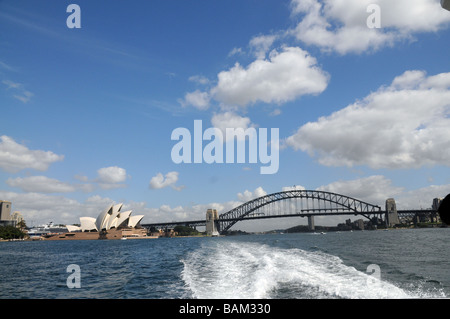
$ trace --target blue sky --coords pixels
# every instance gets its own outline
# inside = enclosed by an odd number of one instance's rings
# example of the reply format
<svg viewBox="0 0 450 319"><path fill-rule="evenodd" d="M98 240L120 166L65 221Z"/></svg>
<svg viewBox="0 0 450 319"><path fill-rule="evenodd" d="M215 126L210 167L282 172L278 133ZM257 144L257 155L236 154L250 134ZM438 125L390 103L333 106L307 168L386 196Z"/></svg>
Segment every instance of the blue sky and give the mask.
<svg viewBox="0 0 450 319"><path fill-rule="evenodd" d="M400 207L428 207L434 197L443 197L450 192L450 102L450 61L448 57L450 38L450 13L441 8L438 0L358 1L279 0L199 1L88 1L5 1L0 1L0 103L2 114L0 149L0 198L13 201L13 210L20 211L30 225L52 221L59 223L77 223L80 216L95 216L108 204L121 202L136 214L144 214L143 223L203 218L206 208L215 207L222 213L246 200L296 185L308 189L323 189L348 195L383 206L386 198L395 197ZM171 160L172 131L181 126L193 131L194 120L202 120L204 129L209 127L278 128L280 137L279 171L271 175L260 174L260 164L176 164ZM68 28L66 7L73 2L80 6L81 28ZM366 21L371 17L380 18L380 28L369 28ZM366 9L373 3L378 5L379 17Z"/></svg>

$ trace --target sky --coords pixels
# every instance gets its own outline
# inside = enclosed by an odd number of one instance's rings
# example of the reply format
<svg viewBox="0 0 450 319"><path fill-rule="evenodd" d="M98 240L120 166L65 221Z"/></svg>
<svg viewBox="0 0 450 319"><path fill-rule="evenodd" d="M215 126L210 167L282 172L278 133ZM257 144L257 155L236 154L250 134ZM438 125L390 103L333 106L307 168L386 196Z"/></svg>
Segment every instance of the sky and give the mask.
<svg viewBox="0 0 450 319"><path fill-rule="evenodd" d="M443 9L438 0L232 0L204 1L196 0L112 1L0 0L0 199L12 201L12 211L20 211L29 226L46 223L77 224L82 216L95 217L110 204L123 203L125 209L144 215L142 223L203 219L208 208L217 208L220 214L253 198L295 187L313 190L324 190L346 195L384 207L386 198L395 197L399 209L431 207L432 199L450 194L450 12ZM274 151L279 157L275 172L262 175L261 143L256 162L250 162L250 147L243 163L220 161L209 163L203 153L200 163L174 161L173 149L182 142L193 155L195 139L224 151L229 140L217 138L228 129L254 129L260 142L264 128L268 130L266 152ZM306 224L303 218L236 223L234 229L256 231ZM316 219L316 225L336 225L337 219L328 217ZM172 136L178 127L190 133L191 139ZM214 143L201 135L210 128L216 133ZM272 129L277 129L279 139L270 140ZM199 121L203 124L198 136L195 124Z"/></svg>

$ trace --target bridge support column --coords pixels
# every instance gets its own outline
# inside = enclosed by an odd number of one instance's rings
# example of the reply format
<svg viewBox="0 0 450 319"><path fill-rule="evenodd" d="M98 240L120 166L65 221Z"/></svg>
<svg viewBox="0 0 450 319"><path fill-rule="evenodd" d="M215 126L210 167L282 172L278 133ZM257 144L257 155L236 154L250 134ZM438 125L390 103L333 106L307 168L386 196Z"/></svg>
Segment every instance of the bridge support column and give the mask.
<svg viewBox="0 0 450 319"><path fill-rule="evenodd" d="M400 223L398 216L395 200L392 198L390 198L386 200L385 208L386 212L386 218L385 216L386 221L386 225L387 227L391 227L395 225Z"/></svg>
<svg viewBox="0 0 450 319"><path fill-rule="evenodd" d="M218 213L216 209L208 209L206 213L206 232L208 236L216 236L219 234L218 231Z"/></svg>
<svg viewBox="0 0 450 319"><path fill-rule="evenodd" d="M308 228L310 231L314 231L315 229L314 220L314 216L308 216Z"/></svg>

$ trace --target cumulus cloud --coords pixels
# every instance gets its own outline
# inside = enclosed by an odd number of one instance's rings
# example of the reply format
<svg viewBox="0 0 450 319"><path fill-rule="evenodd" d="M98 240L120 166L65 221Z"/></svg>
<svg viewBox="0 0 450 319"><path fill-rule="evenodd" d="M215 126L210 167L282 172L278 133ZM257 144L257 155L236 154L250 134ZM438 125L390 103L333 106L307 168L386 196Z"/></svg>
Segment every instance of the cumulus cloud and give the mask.
<svg viewBox="0 0 450 319"><path fill-rule="evenodd" d="M184 98L183 100L179 100L180 104L184 107L188 106L192 106L200 110L205 110L209 108L210 101L210 97L208 92L203 92L199 90L195 90L197 91L186 93Z"/></svg>
<svg viewBox="0 0 450 319"><path fill-rule="evenodd" d="M5 182L12 187L16 187L20 188L24 191L29 192L54 193L64 193L76 191L75 187L67 183L62 182L56 179L49 178L45 176L31 176L23 178L19 177L14 179L10 178Z"/></svg>
<svg viewBox="0 0 450 319"><path fill-rule="evenodd" d="M124 187L124 184L119 184L124 182L127 177L126 170L117 166L113 166L109 167L101 168L97 171L98 176L96 180L101 188L106 189L110 189L115 188Z"/></svg>
<svg viewBox="0 0 450 319"><path fill-rule="evenodd" d="M179 101L182 106L192 106L203 111L209 108L212 100L218 102L222 110L244 108L259 102L280 104L294 100L304 95L314 95L319 94L325 90L328 84L330 76L318 66L317 60L306 51L298 47L283 47L279 50L272 50L266 59L266 53L276 36L257 36L250 41L257 59L245 67L238 63L229 69L221 72L217 75L217 82L212 88L203 91L197 90L187 93L184 98Z"/></svg>
<svg viewBox="0 0 450 319"><path fill-rule="evenodd" d="M271 103L275 103L279 104L293 100L301 96L311 94L318 94L324 91L328 84L329 79L329 75L318 66L316 59L300 48L296 47L284 47L280 52L273 50L269 55L269 59L258 59L245 68L237 63L229 70L218 73L218 83L211 91L211 95L218 101L226 105L243 107L258 102Z"/></svg>
<svg viewBox="0 0 450 319"><path fill-rule="evenodd" d="M306 190L306 188L300 185L296 185L292 186L282 187L282 191L286 191L301 190Z"/></svg>
<svg viewBox="0 0 450 319"><path fill-rule="evenodd" d="M82 217L78 215L83 211L83 205L77 201L63 196L57 196L31 192L29 193L19 193L3 191L0 191L1 198L8 198L8 200L12 202L13 211L21 211L28 226L31 226L46 223L50 221L57 223L63 223L67 222L78 223L78 218L73 218L73 216Z"/></svg>
<svg viewBox="0 0 450 319"><path fill-rule="evenodd" d="M341 194L361 200L376 205L384 205L385 199L392 197L396 197L401 194L404 190L403 188L392 185L392 181L384 176L380 175L376 175L353 180L338 181L316 188L320 191L326 191Z"/></svg>
<svg viewBox="0 0 450 319"><path fill-rule="evenodd" d="M220 130L223 138L223 141L227 141L226 136L226 128L234 129L238 129L239 128L244 130L244 132L247 128L252 127L250 118L241 116L233 112L229 111L229 112L218 113L214 114L211 119L211 123L215 129L216 128ZM244 136L236 135L237 139L245 138Z"/></svg>
<svg viewBox="0 0 450 319"><path fill-rule="evenodd" d="M431 185L417 189L408 190L404 187L397 186L393 184L392 180L382 175L376 175L358 179L338 181L319 187L317 190L333 192L346 195L379 206L384 210L386 198L395 198L397 209L427 209L431 207L434 198L442 198L450 193L450 184L438 185Z"/></svg>
<svg viewBox="0 0 450 319"><path fill-rule="evenodd" d="M259 35L261 36L256 36L251 39L249 44L256 57L259 59L264 59L267 53L278 36L274 35Z"/></svg>
<svg viewBox="0 0 450 319"><path fill-rule="evenodd" d="M325 0L294 0L291 2L293 15L301 18L295 29L288 31L298 39L307 44L317 46L324 50L337 52L341 54L354 53L360 53L370 50L374 51L386 46L392 45L398 41L411 38L418 32L434 32L447 26L450 21L450 15L440 7L439 1L429 0ZM373 11L368 10L369 5L378 5L381 23L381 28L368 28L367 21Z"/></svg>
<svg viewBox="0 0 450 319"><path fill-rule="evenodd" d="M13 187L17 187L26 192L49 193L66 193L78 191L89 192L94 188L92 184L73 184L60 181L56 179L43 176L30 176L28 177L9 178L6 182L9 186Z"/></svg>
<svg viewBox="0 0 450 319"><path fill-rule="evenodd" d="M185 187L183 186L177 186L175 185L178 180L178 177L179 173L175 171L170 171L172 172L168 172L164 177L162 173L159 173L155 176L151 178L149 186L152 189L161 189L169 186L175 190L180 191Z"/></svg>
<svg viewBox="0 0 450 319"><path fill-rule="evenodd" d="M267 192L261 187L257 187L253 192L246 190L242 193L238 193L237 195L238 199L242 202L247 202L256 198L261 197L267 195Z"/></svg>
<svg viewBox="0 0 450 319"><path fill-rule="evenodd" d="M328 116L319 118L316 122L310 122L300 127L295 134L287 138L286 143L296 150L306 151L311 156L317 157L321 164L329 166L342 166L367 165L373 168L416 168L426 165L449 165L450 151L450 73L444 73L428 77L424 71L408 71L394 79L390 86L380 88L362 99Z"/></svg>
<svg viewBox="0 0 450 319"><path fill-rule="evenodd" d="M58 155L50 151L34 150L30 150L25 146L14 141L13 138L4 135L0 137L0 168L10 173L14 173L29 168L41 171L46 171L51 163L64 160L64 155Z"/></svg>

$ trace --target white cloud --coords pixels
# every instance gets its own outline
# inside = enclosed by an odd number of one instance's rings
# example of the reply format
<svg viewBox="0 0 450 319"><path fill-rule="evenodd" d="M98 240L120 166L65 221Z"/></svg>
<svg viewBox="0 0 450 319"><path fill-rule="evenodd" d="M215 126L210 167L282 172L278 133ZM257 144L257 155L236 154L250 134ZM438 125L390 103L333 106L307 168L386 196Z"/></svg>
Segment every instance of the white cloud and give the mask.
<svg viewBox="0 0 450 319"><path fill-rule="evenodd" d="M243 52L242 48L235 48L237 47L233 48L229 53L228 56L230 57L234 55L240 54L244 53Z"/></svg>
<svg viewBox="0 0 450 319"><path fill-rule="evenodd" d="M12 187L17 187L27 192L53 193L63 193L72 192L76 190L74 186L67 183L62 182L56 179L49 178L45 176L32 176L23 178L19 177L14 179L10 178L5 182Z"/></svg>
<svg viewBox="0 0 450 319"><path fill-rule="evenodd" d="M182 190L185 186L177 186L175 185L178 180L178 177L179 173L175 171L170 171L172 172L168 172L164 177L162 173L159 173L155 176L151 178L149 186L152 189L161 189L169 186L178 191Z"/></svg>
<svg viewBox="0 0 450 319"><path fill-rule="evenodd" d="M387 198L395 198L397 209L401 210L406 209L426 209L431 207L434 198L444 197L450 193L450 184L444 185L431 185L419 189L407 190L403 187L393 185L392 181L384 176L378 175L363 178L351 180L333 182L327 185L321 186L317 190L332 192L345 195L371 204L380 206L383 211L385 208L385 203ZM315 217L315 225L329 225L333 226L342 221L349 218L348 216L338 217ZM355 216L354 219L361 218Z"/></svg>
<svg viewBox="0 0 450 319"><path fill-rule="evenodd" d="M403 188L392 185L392 181L381 175L376 175L363 178L352 180L338 181L316 188L320 191L326 191L345 195L372 204L381 206L384 210L384 204L387 198L400 196L404 190ZM431 197L430 202L431 204L432 199Z"/></svg>
<svg viewBox="0 0 450 319"><path fill-rule="evenodd" d="M8 80L3 80L2 83L7 86L7 90L11 90L14 92L13 97L19 100L24 103L26 103L30 101L30 100L34 95L33 93L24 89L22 84Z"/></svg>
<svg viewBox="0 0 450 319"><path fill-rule="evenodd" d="M19 83L14 82L9 80L2 80L2 83L6 85L8 90L11 89L18 89L22 87L23 86Z"/></svg>
<svg viewBox="0 0 450 319"><path fill-rule="evenodd" d="M252 126L250 118L241 116L233 112L226 112L222 113L215 113L211 119L211 124L216 128L220 130L224 141L226 141L226 129L229 128L234 129L241 128L245 131L248 128ZM239 136L236 137L239 138Z"/></svg>
<svg viewBox="0 0 450 319"><path fill-rule="evenodd" d="M50 164L64 159L64 155L58 155L50 151L34 150L30 150L25 146L17 143L10 137L4 135L0 137L0 168L11 173L15 173L21 170L29 168L41 171L47 170Z"/></svg>
<svg viewBox="0 0 450 319"><path fill-rule="evenodd" d="M279 109L275 109L268 115L273 116L277 116L281 114L283 112Z"/></svg>
<svg viewBox="0 0 450 319"><path fill-rule="evenodd" d="M403 187L393 185L392 181L384 176L380 175L376 175L358 179L334 182L317 188L317 190L332 192L349 196L368 203L380 206L383 211L385 208L385 201L389 198L395 198L397 209L427 209L431 207L434 198L443 198L450 193L450 184L442 185L431 185L417 189L407 190Z"/></svg>
<svg viewBox="0 0 450 319"><path fill-rule="evenodd" d="M316 59L303 50L297 47L284 47L281 52L273 51L269 54L269 59L259 59L251 63L247 68L243 68L239 63L227 71L223 71L218 74L218 81L217 86L212 89L210 93L213 98L225 105L234 106L245 106L259 102L280 104L286 102L291 101L303 95L312 94L318 94L324 91L328 83L329 75L318 67Z"/></svg>
<svg viewBox="0 0 450 319"><path fill-rule="evenodd" d="M282 187L282 191L286 191L299 190L306 190L306 188L300 185L296 185L292 186Z"/></svg>
<svg viewBox="0 0 450 319"><path fill-rule="evenodd" d="M124 184L119 184L125 181L127 177L126 170L122 168L115 166L100 168L97 172L98 176L96 180L101 188L106 189L110 189L115 188L124 187Z"/></svg>
<svg viewBox="0 0 450 319"><path fill-rule="evenodd" d="M211 120L212 125L217 128L221 129L224 133L226 128L245 128L249 127L250 121L251 120L247 117L243 117L235 113L231 112L223 112L225 113L220 113L214 114Z"/></svg>
<svg viewBox="0 0 450 319"><path fill-rule="evenodd" d="M447 26L450 21L450 15L440 7L439 1L429 0L322 0L292 0L292 12L294 16L301 16L301 20L295 29L289 31L305 44L317 46L327 51L334 51L341 54L354 53L359 53L369 50L377 50L384 46L389 46L400 40L411 39L417 32L434 32ZM372 12L368 10L368 6L373 4L378 5L380 10L381 28L368 28L367 21Z"/></svg>
<svg viewBox="0 0 450 319"><path fill-rule="evenodd" d="M445 185L432 185L418 189L406 191L398 195L400 196L395 197L397 209L429 209L432 205L432 200L435 198L443 198L449 194L450 194L450 185L449 184Z"/></svg>
<svg viewBox="0 0 450 319"><path fill-rule="evenodd" d="M179 102L183 107L188 106L192 106L200 110L205 110L209 108L210 98L209 93L200 91L201 90L195 90L197 91L185 93L186 94L183 100L179 100Z"/></svg>
<svg viewBox="0 0 450 319"><path fill-rule="evenodd" d="M321 164L329 166L344 166L367 165L373 168L415 168L427 165L449 165L450 151L450 73L444 73L433 76L427 76L423 71L408 71L395 78L390 86L381 88L362 99L326 117L321 117L315 122L310 122L300 127L295 134L287 138L286 143L295 149L305 151L311 156L316 156Z"/></svg>
<svg viewBox="0 0 450 319"><path fill-rule="evenodd" d="M92 184L72 184L60 181L56 179L51 178L44 176L31 176L27 177L9 178L6 182L9 186L13 187L17 187L26 192L49 193L66 193L78 191L91 192L94 188Z"/></svg>
<svg viewBox="0 0 450 319"><path fill-rule="evenodd" d="M267 195L267 192L261 187L257 187L253 192L246 190L242 193L238 193L237 196L240 201L244 203L257 198Z"/></svg>
<svg viewBox="0 0 450 319"><path fill-rule="evenodd" d="M195 75L190 77L189 76L189 81L191 81L199 84L204 85L208 84L210 82L209 79L204 76L199 75Z"/></svg>
<svg viewBox="0 0 450 319"><path fill-rule="evenodd" d="M264 59L267 53L277 37L274 35L259 35L261 36L256 36L251 39L249 44L257 59Z"/></svg>
<svg viewBox="0 0 450 319"><path fill-rule="evenodd" d="M14 94L13 97L19 100L24 103L28 103L34 95L32 92L28 91L23 91L18 94Z"/></svg>
<svg viewBox="0 0 450 319"><path fill-rule="evenodd" d="M28 226L31 226L46 223L52 221L55 223L64 223L68 222L75 223L79 223L78 218L86 215L79 215L83 213L88 214L83 205L77 201L63 196L58 196L36 193L20 193L0 191L0 198L6 198L12 202L12 210L21 212Z"/></svg>

